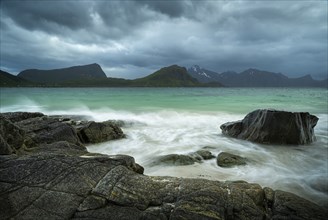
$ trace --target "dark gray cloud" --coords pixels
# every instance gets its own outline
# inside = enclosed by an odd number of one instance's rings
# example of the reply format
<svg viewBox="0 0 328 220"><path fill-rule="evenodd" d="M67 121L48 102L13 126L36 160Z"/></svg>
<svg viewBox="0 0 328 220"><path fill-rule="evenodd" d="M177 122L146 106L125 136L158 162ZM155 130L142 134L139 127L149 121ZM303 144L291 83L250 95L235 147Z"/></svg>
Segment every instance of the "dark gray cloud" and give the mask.
<svg viewBox="0 0 328 220"><path fill-rule="evenodd" d="M148 74L161 67L173 64L188 66L196 64L218 72L229 70L241 71L250 67L279 72L294 77L306 74L312 74L319 78L327 77L327 1L194 1L186 0L176 1L172 0L164 1L51 1L29 0L23 1L1 0L1 69L16 73L28 68L47 69L98 62L111 77L137 78Z"/></svg>
<svg viewBox="0 0 328 220"><path fill-rule="evenodd" d="M174 18L184 16L185 13L186 3L185 1L174 1L170 0L166 1L162 0L152 0L148 1L137 1L138 4L149 7L150 9L155 11L169 16Z"/></svg>
<svg viewBox="0 0 328 220"><path fill-rule="evenodd" d="M85 1L83 5L77 1L36 1L38 0L30 1L8 1L4 0L2 4L2 11L4 15L9 17L22 27L29 30L42 30L47 31L56 32L60 31L60 27L64 27L75 30L85 28L91 25L90 18L90 8L91 4ZM55 26L59 29L54 29Z"/></svg>

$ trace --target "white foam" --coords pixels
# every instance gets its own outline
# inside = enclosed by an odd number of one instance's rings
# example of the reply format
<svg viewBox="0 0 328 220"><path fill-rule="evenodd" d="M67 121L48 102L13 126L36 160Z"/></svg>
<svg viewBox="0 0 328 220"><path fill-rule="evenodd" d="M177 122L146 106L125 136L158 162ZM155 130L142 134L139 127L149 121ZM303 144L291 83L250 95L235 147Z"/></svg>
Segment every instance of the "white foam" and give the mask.
<svg viewBox="0 0 328 220"><path fill-rule="evenodd" d="M52 115L83 115L97 121L103 121L111 119L138 122L129 127L122 128L127 138L119 140L88 146L88 151L107 154L125 154L133 156L139 164L145 167L145 174L152 175L203 178L222 181L227 180L244 180L277 189L289 191L319 203L324 203L328 200L327 193L314 189L313 185L323 181L327 184L328 130L328 119L327 114L320 114L318 123L314 130L318 140L309 146L283 146L261 145L231 138L222 135L219 126L223 123L242 119L245 115L237 114L231 114L224 112L207 112L168 110L156 110L144 112L119 111L107 108L91 109L82 105L68 110L51 110L28 99L18 101L19 105L12 105L0 108L2 112L11 111L37 111ZM215 156L223 151L234 153L249 159L248 165L234 168L222 168L217 166L215 159L188 166L150 166L153 159L158 156L175 153L180 154L187 154L201 149L207 145Z"/></svg>
<svg viewBox="0 0 328 220"><path fill-rule="evenodd" d="M283 146L261 145L231 138L222 135L219 126L223 123L241 119L245 116L222 113L206 113L166 111L136 113L107 110L100 112L92 112L92 117L100 121L110 119L132 120L142 122L131 127L123 128L128 138L120 140L89 146L89 151L110 154L127 154L135 157L136 161L145 167L145 174L152 175L206 178L216 180L244 180L258 183L262 185L295 193L317 202L323 201L327 194L314 190L310 184L327 174L327 135L327 128L325 124L327 120L327 115L319 115L319 121L316 130L319 134L318 141L308 146ZM201 163L188 166L158 166L154 167L150 164L156 156L174 153L187 154L196 151L206 146L211 147L210 151L216 155L224 150L250 159L247 166L228 168L217 167L215 159ZM308 178L314 179L309 183Z"/></svg>

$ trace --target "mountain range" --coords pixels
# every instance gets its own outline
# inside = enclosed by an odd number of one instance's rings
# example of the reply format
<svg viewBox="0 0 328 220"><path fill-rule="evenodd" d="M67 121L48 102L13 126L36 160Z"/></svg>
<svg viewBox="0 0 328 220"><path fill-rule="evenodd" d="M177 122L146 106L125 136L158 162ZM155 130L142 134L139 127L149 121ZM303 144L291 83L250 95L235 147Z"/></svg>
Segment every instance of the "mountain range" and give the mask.
<svg viewBox="0 0 328 220"><path fill-rule="evenodd" d="M145 77L132 80L117 78L107 77L99 64L94 63L86 65L69 67L67 68L48 70L29 69L21 72L16 76L0 70L0 86L4 87L25 86L74 87L220 87L224 86L229 87L327 87L327 80L321 81L315 80L309 75L298 78L290 78L282 74L254 69L249 69L239 73L233 71L229 71L221 73L217 73L200 67L196 65L187 69L177 65L172 65L161 69Z"/></svg>
<svg viewBox="0 0 328 220"><path fill-rule="evenodd" d="M242 73L237 73L233 71L229 71L221 73L219 73L202 68L197 65L194 65L188 69L188 73L195 78L200 82L219 82L225 86L230 87L327 87L327 80L314 80L310 75L306 75L302 77L296 78L290 78L280 73L275 73L251 68L241 72Z"/></svg>

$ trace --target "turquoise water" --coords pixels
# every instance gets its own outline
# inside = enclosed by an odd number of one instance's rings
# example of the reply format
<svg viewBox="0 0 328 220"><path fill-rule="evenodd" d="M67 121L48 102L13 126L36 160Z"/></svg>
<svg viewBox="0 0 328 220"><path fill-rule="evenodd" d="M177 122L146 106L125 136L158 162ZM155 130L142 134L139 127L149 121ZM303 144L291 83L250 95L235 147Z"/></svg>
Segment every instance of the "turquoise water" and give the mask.
<svg viewBox="0 0 328 220"><path fill-rule="evenodd" d="M99 121L114 119L129 121L130 126L122 128L128 138L88 146L88 151L109 154L127 154L133 156L139 164L145 167L145 175L167 175L181 177L204 178L223 181L228 180L244 180L262 185L295 193L322 205L327 205L328 195L327 189L328 179L328 90L324 89L246 88L0 88L0 112L15 111L37 111L52 115L83 115L92 120ZM315 128L316 142L305 146L285 146L261 145L231 138L222 135L219 126L223 123L242 119L246 114L258 108L271 108L292 111L307 111L319 117L319 122ZM175 153L180 154L186 154L194 152L206 147L215 155L223 151L240 155L249 159L248 165L234 168L221 168L216 165L216 160L210 160L187 166L153 166L152 162L157 156Z"/></svg>
<svg viewBox="0 0 328 220"><path fill-rule="evenodd" d="M258 108L272 108L295 111L308 111L314 113L327 114L327 102L328 90L322 89L297 89L275 88L257 88L255 89L245 88L152 88L50 88L1 88L1 111L5 111L9 108L19 110L19 108L30 108L38 106L46 111L59 110L67 110L80 107L85 107L91 110L103 108L109 108L115 110L127 110L135 112L159 110L164 109L196 111L219 111L231 113L246 113Z"/></svg>

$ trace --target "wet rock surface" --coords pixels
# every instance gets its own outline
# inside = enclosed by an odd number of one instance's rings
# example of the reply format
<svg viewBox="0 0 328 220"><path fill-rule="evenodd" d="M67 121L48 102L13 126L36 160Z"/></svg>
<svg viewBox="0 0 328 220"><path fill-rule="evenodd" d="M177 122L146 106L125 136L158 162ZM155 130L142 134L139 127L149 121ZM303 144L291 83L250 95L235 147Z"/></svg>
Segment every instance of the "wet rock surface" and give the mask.
<svg viewBox="0 0 328 220"><path fill-rule="evenodd" d="M191 165L195 163L200 163L204 160L208 160L216 157L209 151L205 150L199 150L197 151L186 155L180 154L171 154L160 156L154 159L153 163L152 161L152 166L161 165L176 166Z"/></svg>
<svg viewBox="0 0 328 220"><path fill-rule="evenodd" d="M217 157L217 165L221 167L231 167L235 166L246 165L247 163L246 164L247 159L243 157L229 153L225 152L221 152Z"/></svg>
<svg viewBox="0 0 328 220"><path fill-rule="evenodd" d="M115 123L110 121L102 122L96 122L92 121L90 122L82 123L75 128L77 128L77 132L80 139L83 143L98 143L111 140L123 138L125 137L121 128Z"/></svg>
<svg viewBox="0 0 328 220"><path fill-rule="evenodd" d="M265 110L256 110L246 115L244 119L240 121L224 123L220 126L222 133L229 136L254 142L266 144L281 144L294 145L309 144L316 140L314 133L314 127L316 126L318 119L317 117L306 112L291 112L263 109Z"/></svg>
<svg viewBox="0 0 328 220"><path fill-rule="evenodd" d="M242 181L228 182L213 181L202 179L190 179L167 177L155 177L143 175L143 168L134 161L133 157L122 155L106 155L89 153L81 143L76 140L76 131L70 126L66 124L69 128L55 123L46 116L37 116L33 121L31 118L13 122L0 113L2 138L8 146L17 150L0 155L0 219L164 219L325 219L327 213L324 208L299 197L293 194L268 188L262 188L257 184L253 184ZM16 145L6 141L12 125L16 126L23 131L22 136L23 141ZM61 134L60 129L67 131L75 131L68 135L54 136L52 140L48 135L53 129L54 134ZM43 133L48 138L38 137ZM27 145L32 142L33 146ZM35 130L36 126L40 130ZM7 126L8 122L12 123Z"/></svg>

